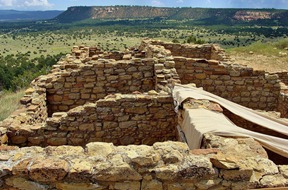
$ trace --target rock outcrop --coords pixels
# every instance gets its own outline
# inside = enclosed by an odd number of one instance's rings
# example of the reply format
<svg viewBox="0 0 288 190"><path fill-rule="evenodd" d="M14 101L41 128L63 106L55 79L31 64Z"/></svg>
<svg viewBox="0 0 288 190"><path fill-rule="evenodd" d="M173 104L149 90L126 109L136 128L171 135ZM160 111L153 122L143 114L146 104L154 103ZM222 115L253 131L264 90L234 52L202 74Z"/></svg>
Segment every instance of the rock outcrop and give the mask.
<svg viewBox="0 0 288 190"><path fill-rule="evenodd" d="M263 11L237 11L233 18L237 20L248 21L252 21L262 19L270 19L272 18L272 14L271 12Z"/></svg>
<svg viewBox="0 0 288 190"><path fill-rule="evenodd" d="M209 189L213 188L218 189L243 189L261 187L271 187L288 185L287 170L287 166L279 166L279 168L272 162L260 154L242 155L240 153L236 156L231 155L227 152L222 152L225 148L222 146L217 154L203 155L196 155L190 152L188 147L185 143L167 141L169 142L156 143L152 146L143 145L115 146L110 143L104 143L100 142L87 144L84 148L75 146L65 146L41 148L37 147L18 148L14 147L1 147L0 151L1 155L0 169L2 189L16 188L24 190L39 189L50 189L52 188L61 190L82 189L131 189L135 190L146 189L174 189ZM248 149L251 139L246 142L242 142L242 147ZM206 140L214 141L216 137L212 135L207 135Z"/></svg>

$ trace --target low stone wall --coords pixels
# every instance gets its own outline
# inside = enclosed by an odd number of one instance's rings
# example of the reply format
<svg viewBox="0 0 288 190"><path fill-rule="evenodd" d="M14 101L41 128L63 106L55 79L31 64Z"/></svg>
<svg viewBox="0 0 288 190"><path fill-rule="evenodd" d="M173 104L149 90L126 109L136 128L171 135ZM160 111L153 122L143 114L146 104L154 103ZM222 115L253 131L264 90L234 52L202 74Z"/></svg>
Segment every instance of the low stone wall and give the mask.
<svg viewBox="0 0 288 190"><path fill-rule="evenodd" d="M38 86L34 86L32 81L32 88L26 89L24 97L20 100L21 104L20 108L17 110L6 119L0 123L0 145L5 144L9 141L12 141L8 137L6 133L11 132L8 130L12 128L15 130L20 131L27 134L33 133L32 130L38 130L45 122L48 116L47 112L46 101L46 90ZM16 135L18 136L13 140L16 142L22 142L24 137Z"/></svg>
<svg viewBox="0 0 288 190"><path fill-rule="evenodd" d="M222 60L226 60L228 59L224 52L224 50L219 47L219 46L211 44L198 45L194 44L182 44L169 42L165 42L154 40L147 40L146 44L147 43L149 43L153 45L163 46L165 49L170 50L172 56L181 56L189 58L202 58L207 59Z"/></svg>
<svg viewBox="0 0 288 190"><path fill-rule="evenodd" d="M26 90L25 93L24 97L20 100L21 106L22 104L21 108L14 113L15 115L12 114L13 119L20 121L20 124L33 124L45 122L47 118L46 96L46 90L45 88L41 88L38 86L34 85L33 81L32 83L32 87Z"/></svg>
<svg viewBox="0 0 288 190"><path fill-rule="evenodd" d="M288 72L278 72L273 74L277 74L279 77L279 78L281 81L282 82L286 85L288 86Z"/></svg>
<svg viewBox="0 0 288 190"><path fill-rule="evenodd" d="M130 60L126 58L130 58L131 60L131 57L127 56L130 54L125 54L124 52L120 52L116 51L114 52L104 52L100 54L93 55L91 58L90 55L84 59L82 59L82 60L87 62L93 60L106 59L110 59L118 61L121 60Z"/></svg>
<svg viewBox="0 0 288 190"><path fill-rule="evenodd" d="M219 149L217 155L212 150L209 155L209 149L200 154L191 152L186 144L178 142L161 142L156 143L152 146L143 145L139 146L132 145L115 147L112 143L97 143L87 144L85 148L68 146L50 147L43 148L37 147L20 148L6 146L0 148L0 157L1 161L0 166L0 185L1 189L19 189L23 190L40 189L46 189L69 190L77 189L86 190L94 189L143 190L170 190L203 189L243 189L265 187L276 187L288 185L288 170L287 166L278 166L266 158L259 156L238 157L229 155Z"/></svg>
<svg viewBox="0 0 288 190"><path fill-rule="evenodd" d="M80 59L84 59L88 57L89 57L90 53L89 47L81 46L73 46L72 50L72 54L75 58ZM94 55L97 54L97 52L99 52L97 48L96 49L92 48L93 49L96 51L91 50L93 51L90 52ZM95 54L93 54L94 52Z"/></svg>
<svg viewBox="0 0 288 190"><path fill-rule="evenodd" d="M83 65L79 60L74 60L70 64L69 61L59 63L58 70L38 80L43 80L47 89L47 95L49 115L55 112L63 111L67 111L73 108L86 103L87 102L94 102L99 99L103 98L109 94L118 93L131 93L135 91L146 92L153 89L155 84L154 77L154 67L155 61L152 59L134 59L136 60L124 61L115 61L103 60L91 61Z"/></svg>
<svg viewBox="0 0 288 190"><path fill-rule="evenodd" d="M181 57L174 57L175 67L182 83L182 84L195 83L198 87L202 87L205 90L242 105L255 109L276 110L278 105L278 99L280 91L279 77L275 74L270 74L263 71L256 71L251 68L244 66L233 64L235 65L228 64L213 60L196 59Z"/></svg>
<svg viewBox="0 0 288 190"><path fill-rule="evenodd" d="M139 47L138 52L145 52L145 57L150 58L154 58L152 57L158 58L156 57L162 58L166 57L171 56L171 51L167 49L163 46L162 45L152 44L153 41L151 40L142 40L142 41Z"/></svg>
<svg viewBox="0 0 288 190"><path fill-rule="evenodd" d="M122 60L125 54L126 53L117 51L111 52L104 52L100 49L96 47L75 46L74 46L72 50L72 56L83 61L96 60L100 58L108 59L121 60Z"/></svg>
<svg viewBox="0 0 288 190"><path fill-rule="evenodd" d="M8 126L8 135L10 139L10 144L22 146L45 146L52 145L56 146L69 144L70 145L79 145L83 146L90 142L112 142L116 145L139 144L144 144L151 145L156 142L176 139L176 132L177 118L174 109L172 97L167 95L118 95L111 95L94 103L90 103L77 107L66 112L55 112L52 117L47 119L47 122L40 127L30 126L19 128L12 126Z"/></svg>

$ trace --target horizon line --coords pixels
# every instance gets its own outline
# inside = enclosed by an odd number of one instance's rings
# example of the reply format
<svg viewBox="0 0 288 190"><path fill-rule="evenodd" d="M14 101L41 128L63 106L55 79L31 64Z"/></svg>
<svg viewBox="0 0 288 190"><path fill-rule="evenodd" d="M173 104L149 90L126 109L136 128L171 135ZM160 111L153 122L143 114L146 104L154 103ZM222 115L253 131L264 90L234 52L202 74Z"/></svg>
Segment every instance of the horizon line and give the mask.
<svg viewBox="0 0 288 190"><path fill-rule="evenodd" d="M78 7L143 7L160 8L192 8L209 9L242 9L263 10L288 10L288 9L282 8L283 9L277 8L252 8L246 7L248 8L238 7L240 8L234 7L225 7L227 8L221 7L201 7L183 6L184 7L176 6L160 6L142 5L103 5L99 6L95 5L88 6L82 5L78 5L80 6L70 6L65 9L50 9L40 10L42 9L36 10L18 9L0 9L0 11L44 11L65 11L69 9L69 8Z"/></svg>

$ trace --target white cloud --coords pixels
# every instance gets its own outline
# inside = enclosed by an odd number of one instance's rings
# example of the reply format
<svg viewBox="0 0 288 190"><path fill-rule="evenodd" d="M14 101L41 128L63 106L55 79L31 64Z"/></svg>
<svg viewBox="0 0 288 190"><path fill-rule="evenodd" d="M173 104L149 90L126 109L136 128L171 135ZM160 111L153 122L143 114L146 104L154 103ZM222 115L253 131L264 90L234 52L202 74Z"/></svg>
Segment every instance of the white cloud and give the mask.
<svg viewBox="0 0 288 190"><path fill-rule="evenodd" d="M151 4L153 5L151 6L164 6L164 4L159 0L152 0Z"/></svg>
<svg viewBox="0 0 288 190"><path fill-rule="evenodd" d="M185 1L183 0L177 0L177 3L183 3Z"/></svg>
<svg viewBox="0 0 288 190"><path fill-rule="evenodd" d="M25 0L24 3L24 5L28 7L41 6L48 7L53 6L47 1L49 0Z"/></svg>
<svg viewBox="0 0 288 190"><path fill-rule="evenodd" d="M14 0L0 0L0 6L5 6L10 7L8 6L13 6L13 4Z"/></svg>
<svg viewBox="0 0 288 190"><path fill-rule="evenodd" d="M49 0L0 0L0 8L3 7L23 8L29 8L33 7L38 8L48 8L53 6L53 4L51 4L47 1Z"/></svg>

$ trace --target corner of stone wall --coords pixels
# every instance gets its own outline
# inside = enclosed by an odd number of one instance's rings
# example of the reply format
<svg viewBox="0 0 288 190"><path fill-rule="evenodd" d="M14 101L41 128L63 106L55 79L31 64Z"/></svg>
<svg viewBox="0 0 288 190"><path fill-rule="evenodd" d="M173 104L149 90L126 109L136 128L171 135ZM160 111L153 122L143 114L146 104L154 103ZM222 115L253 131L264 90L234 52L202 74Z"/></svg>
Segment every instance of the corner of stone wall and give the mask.
<svg viewBox="0 0 288 190"><path fill-rule="evenodd" d="M211 57L210 59L214 60L225 61L229 61L230 59L230 57L226 54L224 49L222 49L219 45L215 44L214 43L211 47Z"/></svg>
<svg viewBox="0 0 288 190"><path fill-rule="evenodd" d="M281 117L286 118L288 118L288 86L283 83L279 84L281 85L281 91L279 95L278 104L278 108L277 108L281 115Z"/></svg>
<svg viewBox="0 0 288 190"><path fill-rule="evenodd" d="M37 131L44 126L42 125L46 120L48 116L47 112L46 101L46 89L41 87L32 85L32 87L26 90L24 97L20 101L21 105L14 113L4 120L5 121L0 122L0 128L4 128L7 134L8 138L5 142L13 142L20 145L27 141L27 137L20 135L19 132L20 130L22 134L25 133L33 133L33 131ZM2 137L2 139L4 138L6 137Z"/></svg>
<svg viewBox="0 0 288 190"><path fill-rule="evenodd" d="M285 72L277 72L272 74L278 75L279 78L281 82L279 83L280 87L280 92L278 100L278 104L277 111L279 111L281 113L281 117L286 118L288 118L288 73L287 71Z"/></svg>
<svg viewBox="0 0 288 190"><path fill-rule="evenodd" d="M171 87L176 83L181 83L177 72L175 68L175 63L174 58L171 54L171 51L166 49L164 46L160 45L152 45L152 42L156 42L154 41L148 40L144 40L141 45L142 48L145 49L147 57L150 57L155 59L156 60L156 64L154 64L154 70L156 81L155 86L155 90L159 92L165 92L169 94L171 94Z"/></svg>
<svg viewBox="0 0 288 190"><path fill-rule="evenodd" d="M40 76L36 78L31 82L30 87L25 91L25 95L21 99L19 108L7 118L1 122L0 121L1 134L8 133L4 138L8 135L9 139L6 139L6 143L11 143L23 146L27 145L26 143L28 140L25 134L34 134L37 136L38 131L44 128L46 120L48 117L48 112L46 94L47 87L50 86L46 84L54 79L54 73L58 73L62 70L60 69L62 61L60 60L57 64L53 66L49 74ZM70 55L69 54L63 59L69 59ZM38 144L40 140L36 139L36 144ZM36 137L40 139L44 137Z"/></svg>
<svg viewBox="0 0 288 190"><path fill-rule="evenodd" d="M283 83L288 86L288 72L286 71L282 72L276 72L272 74L277 74L282 83Z"/></svg>

